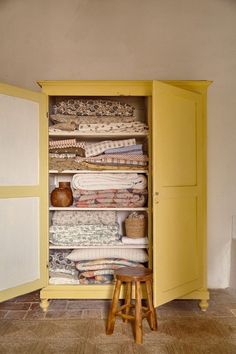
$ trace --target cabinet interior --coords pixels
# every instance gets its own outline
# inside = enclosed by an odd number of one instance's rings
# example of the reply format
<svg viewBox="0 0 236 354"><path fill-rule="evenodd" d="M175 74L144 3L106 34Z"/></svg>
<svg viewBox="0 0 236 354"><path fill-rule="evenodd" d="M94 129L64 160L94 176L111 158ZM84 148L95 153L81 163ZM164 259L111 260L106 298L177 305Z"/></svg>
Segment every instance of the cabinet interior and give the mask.
<svg viewBox="0 0 236 354"><path fill-rule="evenodd" d="M96 171L92 170L64 170L60 171L49 168L49 230L53 223L53 217L54 213L66 210L68 211L87 210L95 212L98 210L105 212L111 210L115 210L119 231L120 240L126 235L125 220L131 212L136 212L144 215L146 220L145 231L145 235L149 240L148 244L144 245L130 245L114 246L110 245L92 246L54 245L49 242L49 255L56 250L69 250L85 248L122 248L145 249L148 255L148 261L144 262L144 266L152 267L152 258L150 250L151 248L152 234L151 230L152 226L151 217L151 166L150 162L151 152L150 124L151 118L151 97L137 96L49 96L49 141L57 141L67 139L74 139L78 142L84 141L88 144L93 144L109 140L113 141L118 140L135 138L136 144L142 145L143 154L148 156L148 165L135 170L126 170L125 166L122 170L110 169ZM60 182L72 182L73 177L76 173L83 174L90 174L97 173L101 174L110 173L114 174L119 173L136 173L144 175L147 180L147 193L145 203L142 207L134 208L92 208L77 208L73 206L66 208L56 208L51 205L50 196L53 190L58 187ZM97 133L81 133L78 131L50 131L54 123L50 117L55 114L55 107L60 106L62 102L66 102L69 100L84 100L89 101L98 100L115 102L119 102L130 105L134 108L134 113L135 121L145 124L148 128L148 132L143 133L129 132L124 131L120 133L107 132ZM99 124L99 116L97 120Z"/></svg>

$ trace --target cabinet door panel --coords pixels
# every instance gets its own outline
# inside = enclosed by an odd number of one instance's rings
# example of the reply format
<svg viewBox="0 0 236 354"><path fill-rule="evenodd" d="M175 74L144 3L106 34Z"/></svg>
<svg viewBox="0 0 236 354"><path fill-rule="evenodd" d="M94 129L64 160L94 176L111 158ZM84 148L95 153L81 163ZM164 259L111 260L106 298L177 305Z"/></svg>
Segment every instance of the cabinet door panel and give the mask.
<svg viewBox="0 0 236 354"><path fill-rule="evenodd" d="M202 196L203 186L203 165L202 134L202 104L201 95L160 82L154 82L153 107L153 190L154 194L153 213L154 242L153 240L154 268L154 303L158 305L184 295L199 288L202 283L203 245L202 241L203 219L203 200Z"/></svg>
<svg viewBox="0 0 236 354"><path fill-rule="evenodd" d="M47 180L46 176L47 160L47 144L45 140L47 132L47 121L42 119L42 111L46 105L45 97L41 94L0 83L0 118L1 122L0 143L0 161L1 165L0 180L0 238L2 254L0 265L0 300L2 301L40 288L45 285L46 273L46 257L45 240L47 233L47 219L46 215L47 203Z"/></svg>

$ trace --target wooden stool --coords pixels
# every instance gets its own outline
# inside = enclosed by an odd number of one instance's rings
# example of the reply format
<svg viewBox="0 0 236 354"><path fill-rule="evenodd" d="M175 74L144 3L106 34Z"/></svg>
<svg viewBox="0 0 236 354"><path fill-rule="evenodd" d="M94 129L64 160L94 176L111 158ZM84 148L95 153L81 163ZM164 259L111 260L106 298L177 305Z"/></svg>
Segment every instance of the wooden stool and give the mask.
<svg viewBox="0 0 236 354"><path fill-rule="evenodd" d="M128 322L129 319L135 322L135 339L136 343L141 344L142 342L142 320L145 316L147 319L151 330L157 330L157 324L156 313L153 305L152 298L152 270L150 269L139 267L123 267L115 271L115 275L116 283L111 307L109 313L106 332L108 334L112 334L114 329L115 321L115 316L119 316L122 317L124 322ZM119 296L122 282L124 282L126 287L125 298L125 302L123 306L118 307ZM144 282L146 288L147 298L147 307L142 307L142 297L141 282ZM136 284L135 285L135 305L131 305L132 293L132 283ZM135 308L135 314L133 315L130 314L130 309Z"/></svg>

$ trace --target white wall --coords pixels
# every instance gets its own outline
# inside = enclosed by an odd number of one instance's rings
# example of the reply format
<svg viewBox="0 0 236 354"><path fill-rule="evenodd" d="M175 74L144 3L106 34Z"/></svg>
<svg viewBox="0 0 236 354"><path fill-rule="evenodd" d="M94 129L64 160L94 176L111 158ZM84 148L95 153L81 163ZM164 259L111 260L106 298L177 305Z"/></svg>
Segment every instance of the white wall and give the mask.
<svg viewBox="0 0 236 354"><path fill-rule="evenodd" d="M231 217L236 214L236 98L236 0L56 0L0 0L0 80L9 83L32 89L39 90L35 83L36 80L65 79L203 79L215 80L209 90L208 127L208 241L209 287L226 287L229 283L231 223Z"/></svg>

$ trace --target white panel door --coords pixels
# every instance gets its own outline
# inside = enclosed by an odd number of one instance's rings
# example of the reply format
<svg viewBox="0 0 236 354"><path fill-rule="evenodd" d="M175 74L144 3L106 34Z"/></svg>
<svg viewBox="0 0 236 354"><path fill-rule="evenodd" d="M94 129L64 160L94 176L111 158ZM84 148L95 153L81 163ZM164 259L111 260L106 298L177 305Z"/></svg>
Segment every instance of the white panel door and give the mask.
<svg viewBox="0 0 236 354"><path fill-rule="evenodd" d="M1 125L0 134L0 241L1 248L0 267L0 300L4 301L8 299L40 288L45 285L46 273L46 249L45 245L47 232L47 179L46 175L47 163L47 121L45 116L46 100L44 95L4 84L0 84L0 121Z"/></svg>

